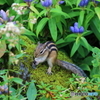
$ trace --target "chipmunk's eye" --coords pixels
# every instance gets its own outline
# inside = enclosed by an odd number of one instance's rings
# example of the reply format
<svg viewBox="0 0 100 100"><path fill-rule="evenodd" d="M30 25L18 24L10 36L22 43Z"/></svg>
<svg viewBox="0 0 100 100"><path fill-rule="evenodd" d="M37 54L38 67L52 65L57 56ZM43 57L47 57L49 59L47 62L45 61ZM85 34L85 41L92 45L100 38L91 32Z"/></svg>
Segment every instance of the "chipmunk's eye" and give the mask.
<svg viewBox="0 0 100 100"><path fill-rule="evenodd" d="M43 52L43 50L41 50L40 53L41 55Z"/></svg>

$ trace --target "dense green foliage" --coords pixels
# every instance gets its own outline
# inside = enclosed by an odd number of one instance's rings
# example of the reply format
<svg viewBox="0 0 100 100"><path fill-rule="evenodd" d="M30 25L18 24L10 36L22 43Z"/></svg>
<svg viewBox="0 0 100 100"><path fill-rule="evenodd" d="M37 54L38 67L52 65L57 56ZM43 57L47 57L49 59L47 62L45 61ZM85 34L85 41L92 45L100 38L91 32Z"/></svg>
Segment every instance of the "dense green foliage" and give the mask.
<svg viewBox="0 0 100 100"><path fill-rule="evenodd" d="M8 100L8 98L11 100L19 100L24 99L33 100L37 99L42 100L64 100L68 99L70 100L81 99L83 98L87 100L93 99L97 100L100 99L100 84L99 86L100 80L100 51L99 47L100 43L99 44L100 38L100 0L62 0L34 0L0 0L0 100ZM39 73L32 73L31 77L31 81L26 79L31 76L30 75L27 70L31 73L30 69L32 69L30 65L28 67L28 63L24 66L22 63L26 62L32 62L33 58L33 54L32 53L35 48L35 44L39 41L43 43L47 41L53 41L62 52L59 52L60 58L62 59L63 54L67 54L71 59L85 71L88 76L86 80L82 79L75 75L73 75L71 79L70 76L68 79L69 81L68 88L59 86L59 84L55 89L53 84L47 83L41 79L39 83L36 78L38 78ZM91 96L71 97L70 94L72 91L76 92L97 92L99 95ZM66 72L58 74L58 78L59 77ZM66 73L67 77L71 75ZM63 77L62 81L66 82ZM19 71L15 69L22 69ZM34 75L37 75L35 79ZM29 40L28 42L27 37ZM60 78L57 79L60 80ZM36 79L36 85L35 82Z"/></svg>

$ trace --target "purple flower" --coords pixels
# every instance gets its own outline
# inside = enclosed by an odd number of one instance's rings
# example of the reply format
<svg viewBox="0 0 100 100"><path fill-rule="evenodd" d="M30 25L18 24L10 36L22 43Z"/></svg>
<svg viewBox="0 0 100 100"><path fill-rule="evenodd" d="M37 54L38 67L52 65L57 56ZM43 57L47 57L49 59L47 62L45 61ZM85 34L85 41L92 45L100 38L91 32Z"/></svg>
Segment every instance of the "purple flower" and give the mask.
<svg viewBox="0 0 100 100"><path fill-rule="evenodd" d="M84 31L84 27L82 25L79 29L79 33L83 33Z"/></svg>
<svg viewBox="0 0 100 100"><path fill-rule="evenodd" d="M2 25L1 21L0 24L1 25Z"/></svg>
<svg viewBox="0 0 100 100"><path fill-rule="evenodd" d="M3 20L7 21L8 19L6 12L4 10L0 10L0 16L1 16Z"/></svg>
<svg viewBox="0 0 100 100"><path fill-rule="evenodd" d="M83 7L87 5L88 5L89 0L81 0L79 4L79 6Z"/></svg>
<svg viewBox="0 0 100 100"><path fill-rule="evenodd" d="M100 1L92 0L92 1L96 3L100 3Z"/></svg>
<svg viewBox="0 0 100 100"><path fill-rule="evenodd" d="M66 1L59 1L59 4L62 4Z"/></svg>
<svg viewBox="0 0 100 100"><path fill-rule="evenodd" d="M74 26L74 33L79 33L79 28L76 26Z"/></svg>
<svg viewBox="0 0 100 100"><path fill-rule="evenodd" d="M79 27L77 21L76 23L75 21L74 26L70 26L70 30L74 33L83 33L84 31L84 27L82 26Z"/></svg>
<svg viewBox="0 0 100 100"><path fill-rule="evenodd" d="M78 28L78 23L76 22L75 21L74 26L77 26Z"/></svg>
<svg viewBox="0 0 100 100"><path fill-rule="evenodd" d="M32 2L34 0L23 0L26 2Z"/></svg>
<svg viewBox="0 0 100 100"><path fill-rule="evenodd" d="M74 33L74 27L72 26L70 26L70 30Z"/></svg>
<svg viewBox="0 0 100 100"><path fill-rule="evenodd" d="M41 2L42 6L47 7L51 6L52 4L52 0L41 0Z"/></svg>
<svg viewBox="0 0 100 100"><path fill-rule="evenodd" d="M1 94L2 94L1 90L0 93Z"/></svg>

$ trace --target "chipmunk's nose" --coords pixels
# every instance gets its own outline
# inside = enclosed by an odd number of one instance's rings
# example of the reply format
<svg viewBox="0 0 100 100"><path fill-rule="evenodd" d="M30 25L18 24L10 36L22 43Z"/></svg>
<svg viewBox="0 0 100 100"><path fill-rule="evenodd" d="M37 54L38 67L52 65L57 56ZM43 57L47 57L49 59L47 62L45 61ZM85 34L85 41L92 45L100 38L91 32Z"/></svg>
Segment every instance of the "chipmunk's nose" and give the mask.
<svg viewBox="0 0 100 100"><path fill-rule="evenodd" d="M32 64L32 66L35 70L36 68L36 61L34 60Z"/></svg>
<svg viewBox="0 0 100 100"><path fill-rule="evenodd" d="M34 59L33 63L36 64L36 61Z"/></svg>

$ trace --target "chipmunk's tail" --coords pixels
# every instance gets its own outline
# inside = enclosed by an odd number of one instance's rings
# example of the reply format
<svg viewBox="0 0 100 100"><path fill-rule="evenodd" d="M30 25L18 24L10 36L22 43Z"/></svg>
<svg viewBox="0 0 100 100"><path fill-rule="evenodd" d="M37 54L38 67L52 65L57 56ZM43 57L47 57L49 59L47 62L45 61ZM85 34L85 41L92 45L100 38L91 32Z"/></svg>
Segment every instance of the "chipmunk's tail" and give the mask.
<svg viewBox="0 0 100 100"><path fill-rule="evenodd" d="M78 75L83 77L87 77L87 76L82 69L74 64L72 64L68 62L60 60L57 59L56 64L66 69L71 71L76 74L78 74Z"/></svg>

